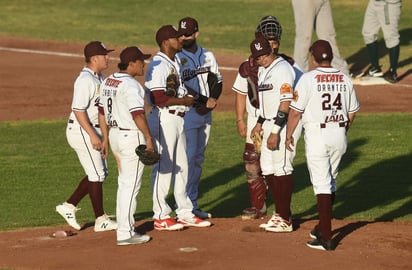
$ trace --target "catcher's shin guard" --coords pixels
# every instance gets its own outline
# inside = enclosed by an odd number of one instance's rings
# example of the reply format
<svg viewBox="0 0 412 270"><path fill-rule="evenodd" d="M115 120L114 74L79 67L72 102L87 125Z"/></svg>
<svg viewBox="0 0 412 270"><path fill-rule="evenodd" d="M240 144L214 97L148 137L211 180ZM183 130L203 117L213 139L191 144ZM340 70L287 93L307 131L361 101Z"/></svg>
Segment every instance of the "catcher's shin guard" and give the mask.
<svg viewBox="0 0 412 270"><path fill-rule="evenodd" d="M257 210L261 210L265 208L266 194L266 184L263 179L263 177L261 173L260 162L259 160L260 156L255 150L255 145L246 143L243 157L245 165L246 174L252 207L256 208Z"/></svg>
<svg viewBox="0 0 412 270"><path fill-rule="evenodd" d="M248 181L248 185L250 196L251 205L258 210L265 210L266 192L266 184L263 179L263 177L259 177L251 181L249 179Z"/></svg>

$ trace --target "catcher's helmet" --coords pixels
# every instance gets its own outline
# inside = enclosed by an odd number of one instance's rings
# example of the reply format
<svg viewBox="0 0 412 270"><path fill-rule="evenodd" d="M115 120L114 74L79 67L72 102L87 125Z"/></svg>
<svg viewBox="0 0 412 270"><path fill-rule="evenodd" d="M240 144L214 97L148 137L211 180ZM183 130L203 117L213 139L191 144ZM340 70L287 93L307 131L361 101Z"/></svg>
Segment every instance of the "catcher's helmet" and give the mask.
<svg viewBox="0 0 412 270"><path fill-rule="evenodd" d="M276 17L272 16L269 15L262 18L259 23L255 31L255 36L258 37L259 35L263 35L266 39L272 39L278 41L280 41L282 32L282 28Z"/></svg>

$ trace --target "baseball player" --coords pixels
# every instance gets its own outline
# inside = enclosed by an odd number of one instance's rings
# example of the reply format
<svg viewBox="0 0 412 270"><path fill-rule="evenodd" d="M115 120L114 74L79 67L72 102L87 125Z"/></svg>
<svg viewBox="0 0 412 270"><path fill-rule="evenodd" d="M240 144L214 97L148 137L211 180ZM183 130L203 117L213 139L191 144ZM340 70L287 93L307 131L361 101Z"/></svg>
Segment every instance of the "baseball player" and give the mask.
<svg viewBox="0 0 412 270"><path fill-rule="evenodd" d="M161 156L160 161L153 165L152 177L153 209L154 229L172 231L181 229L185 226L207 227L212 224L192 214L193 206L186 190L188 175L188 162L186 152L186 137L184 131L184 116L194 101L193 96L189 96L181 81L180 63L176 55L182 49L181 34L171 25L166 25L157 30L156 41L161 49L153 58L148 68L145 83L145 89L149 104L153 107L148 118L149 126L155 141L155 147ZM166 200L172 181L174 185L173 192L177 207L176 212L177 220L171 217L172 210Z"/></svg>
<svg viewBox="0 0 412 270"><path fill-rule="evenodd" d="M294 137L293 133L298 121L302 117L303 126L305 130L305 146L306 158L310 177L317 200L317 207L319 215L319 224L310 232L310 237L315 239L307 243L308 247L324 250L334 250L331 228L332 206L336 189L336 180L340 161L347 148L347 141L346 136L347 130L354 121L355 115L359 108L359 104L351 80L344 74L330 65L333 56L332 48L327 40L317 40L310 48L311 55L316 69L303 75L296 86L296 95L290 106L286 137L286 146L288 150L294 151Z"/></svg>
<svg viewBox="0 0 412 270"><path fill-rule="evenodd" d="M400 35L398 30L401 12L402 0L370 0L365 13L362 31L363 38L369 55L371 65L366 72L360 75L365 74L374 77L379 77L383 76L388 82L395 83L397 82L397 71L400 48ZM390 67L383 75L379 62L379 58L377 38L380 27L382 30L386 47L388 48Z"/></svg>
<svg viewBox="0 0 412 270"><path fill-rule="evenodd" d="M144 243L150 241L150 236L137 234L134 227L135 220L134 217L137 205L136 198L141 186L144 167L135 152L136 147L142 144L146 144L147 150L153 151L154 147L146 119L144 108L144 88L136 81L134 76L144 76L144 60L150 58L151 54L144 54L135 46L124 48L120 55L119 71L111 75L102 82L99 109L99 115L102 126L109 126L109 139L112 151L117 163L119 175L118 176L118 185L116 207L116 214L118 226L116 233L117 235L117 245L128 245Z"/></svg>
<svg viewBox="0 0 412 270"><path fill-rule="evenodd" d="M203 95L207 101L205 105L207 109L203 112L195 106L191 106L184 116L184 129L186 137L188 163L189 165L187 189L187 193L193 204L193 213L197 216L203 219L211 217L211 214L200 210L197 202L198 196L198 188L202 171L202 165L204 160L204 156L210 133L212 121L212 109L216 107L218 99L222 90L221 84L222 80L218 69L218 65L213 53L197 44L196 40L199 35L198 23L194 18L187 17L179 20L179 27L178 31L183 35L183 50L177 54L180 60L181 65L180 69L182 81L186 88L195 92L191 95ZM208 75L210 71L218 75L220 86L219 91L213 93L213 89L209 89L208 82Z"/></svg>
<svg viewBox="0 0 412 270"><path fill-rule="evenodd" d="M258 119L259 114L258 85L258 64L251 56L248 60L241 64L238 75L232 88L236 93L236 104L237 126L238 132L242 137L246 137L245 149L243 156L252 207L247 208L243 210L242 219L254 219L266 217L266 184L263 178L260 167L260 154L251 138L251 131ZM291 58L283 54L278 53L281 38L282 28L275 16L265 16L260 20L255 32L255 36L262 36L268 40L274 54L288 61L293 67L295 73L295 77L294 86L303 72L300 69ZM247 124L245 123L244 118L245 110L247 113ZM273 216L276 220L278 215L275 211Z"/></svg>
<svg viewBox="0 0 412 270"><path fill-rule="evenodd" d="M81 71L74 84L74 91L72 105L72 111L69 117L66 134L69 145L74 149L86 174L76 189L66 202L56 206L56 210L67 222L72 227L77 230L82 229L76 219L75 213L80 209L75 206L88 194L91 200L94 212L96 218L94 227L94 231L98 232L116 229L117 224L106 215L103 209L103 196L102 185L107 175L107 168L106 164L108 143L102 140L102 133L99 126L97 106L100 92L100 84L103 79L102 71L108 68L108 53L112 51L107 49L101 41L92 41L85 46L84 53L86 64Z"/></svg>
<svg viewBox="0 0 412 270"><path fill-rule="evenodd" d="M294 155L290 152L286 150L284 145L286 130L284 127L286 125L290 102L293 96L293 91L292 87L296 76L292 67L287 61L273 53L273 50L268 41L263 37L258 37L250 43L250 48L253 58L259 66L258 75L258 97L260 106L258 119L254 127L251 132L251 140L254 134L262 134L262 142L260 162L261 169L272 196L275 206L275 212L271 219L266 223L259 226L269 232L289 232L293 231L290 206L293 186L292 179L293 166L292 166Z"/></svg>
<svg viewBox="0 0 412 270"><path fill-rule="evenodd" d="M336 40L336 34L333 19L331 5L329 0L292 0L295 23L295 35L294 58L297 63L305 72L309 70L308 52L311 42L313 29L314 29L318 38L329 41L332 47L335 56L332 62L333 66L339 69L345 74L349 75L349 71L347 63L340 55Z"/></svg>

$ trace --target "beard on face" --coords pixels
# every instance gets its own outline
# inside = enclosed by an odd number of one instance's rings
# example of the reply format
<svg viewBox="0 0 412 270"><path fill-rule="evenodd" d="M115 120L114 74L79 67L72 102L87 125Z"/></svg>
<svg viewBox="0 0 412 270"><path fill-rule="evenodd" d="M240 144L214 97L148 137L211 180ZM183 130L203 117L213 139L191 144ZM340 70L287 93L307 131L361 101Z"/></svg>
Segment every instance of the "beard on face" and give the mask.
<svg viewBox="0 0 412 270"><path fill-rule="evenodd" d="M195 41L195 39L189 39L187 40L183 40L182 44L184 49L192 47L194 45Z"/></svg>

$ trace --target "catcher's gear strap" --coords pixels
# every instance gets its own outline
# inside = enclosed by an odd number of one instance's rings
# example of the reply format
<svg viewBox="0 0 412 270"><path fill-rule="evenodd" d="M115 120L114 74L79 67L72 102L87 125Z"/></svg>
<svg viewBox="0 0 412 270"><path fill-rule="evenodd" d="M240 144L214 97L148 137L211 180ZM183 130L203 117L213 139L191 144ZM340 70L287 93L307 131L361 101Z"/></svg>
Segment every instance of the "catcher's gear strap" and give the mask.
<svg viewBox="0 0 412 270"><path fill-rule="evenodd" d="M255 60L251 57L249 57L248 61L246 61L240 65L239 70L239 75L242 77L247 79L248 87L248 97L251 105L256 108L259 108L258 91L258 66L255 62Z"/></svg>
<svg viewBox="0 0 412 270"><path fill-rule="evenodd" d="M266 199L266 193L267 189L265 181L264 181L262 176L261 176L251 181L248 180L248 185L250 196L250 198L252 206L259 210L260 210L264 207Z"/></svg>

